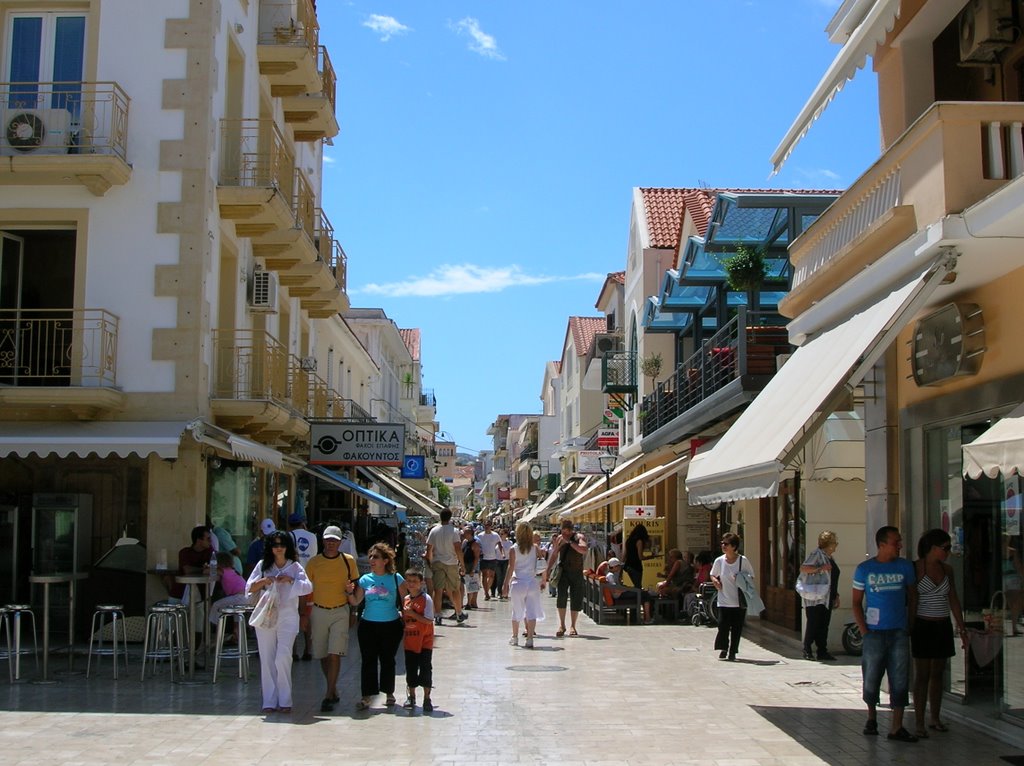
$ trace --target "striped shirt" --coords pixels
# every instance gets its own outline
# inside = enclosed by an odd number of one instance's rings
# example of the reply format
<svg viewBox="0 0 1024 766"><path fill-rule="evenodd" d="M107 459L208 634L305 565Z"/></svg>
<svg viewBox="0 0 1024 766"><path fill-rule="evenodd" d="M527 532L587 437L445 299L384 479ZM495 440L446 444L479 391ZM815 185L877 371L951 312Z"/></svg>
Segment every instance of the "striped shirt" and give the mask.
<svg viewBox="0 0 1024 766"><path fill-rule="evenodd" d="M920 578L917 582L918 599L917 608L917 616L929 618L948 618L950 614L949 594L950 590L950 581L948 576L944 576L942 581L937 584L927 575Z"/></svg>

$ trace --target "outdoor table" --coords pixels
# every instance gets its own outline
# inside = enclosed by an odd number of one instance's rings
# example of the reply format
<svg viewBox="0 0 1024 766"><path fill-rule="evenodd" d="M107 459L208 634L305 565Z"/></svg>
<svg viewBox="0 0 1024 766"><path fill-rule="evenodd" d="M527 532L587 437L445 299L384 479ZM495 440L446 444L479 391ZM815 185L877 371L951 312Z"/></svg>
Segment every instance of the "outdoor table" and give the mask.
<svg viewBox="0 0 1024 766"><path fill-rule="evenodd" d="M194 637L197 632L195 624L195 607L197 598L198 588L190 588L188 608L189 616L189 679L193 681L195 673L195 642ZM179 575L174 578L177 583L190 586L211 585L211 578L207 575ZM208 614L211 588L207 586L207 592L203 599L205 607L203 633L204 652L208 646L209 638L209 625Z"/></svg>
<svg viewBox="0 0 1024 766"><path fill-rule="evenodd" d="M42 683L50 683L48 671L49 643L50 613L50 585L55 584L69 584L69 641L68 645L69 661L69 671L73 670L74 612L76 586L77 581L87 578L88 574L83 572L68 572L42 575L29 575L30 583L43 585L43 658Z"/></svg>

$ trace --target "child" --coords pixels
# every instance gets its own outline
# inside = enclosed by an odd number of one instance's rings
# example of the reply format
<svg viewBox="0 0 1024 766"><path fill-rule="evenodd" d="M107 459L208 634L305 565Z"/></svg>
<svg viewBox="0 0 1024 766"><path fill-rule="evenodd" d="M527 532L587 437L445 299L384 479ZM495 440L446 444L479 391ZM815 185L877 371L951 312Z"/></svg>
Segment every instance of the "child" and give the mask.
<svg viewBox="0 0 1024 766"><path fill-rule="evenodd" d="M215 596L216 600L212 603L210 611L210 622L216 629L221 611L224 607L248 604L248 599L245 594L246 582L232 567L232 554L225 552L221 552L216 555L218 564L217 578L218 586L215 590ZM237 642L237 623L236 625L236 635L227 637L227 643Z"/></svg>
<svg viewBox="0 0 1024 766"><path fill-rule="evenodd" d="M407 689L408 695L403 707L407 709L413 709L416 703L415 690L417 686L423 686L423 713L430 713L434 710L430 699L432 666L432 653L434 634L434 609L431 597L423 591L423 573L417 569L409 569L405 574L405 584L409 592L404 598L403 611L403 618L405 622L405 660L407 672Z"/></svg>

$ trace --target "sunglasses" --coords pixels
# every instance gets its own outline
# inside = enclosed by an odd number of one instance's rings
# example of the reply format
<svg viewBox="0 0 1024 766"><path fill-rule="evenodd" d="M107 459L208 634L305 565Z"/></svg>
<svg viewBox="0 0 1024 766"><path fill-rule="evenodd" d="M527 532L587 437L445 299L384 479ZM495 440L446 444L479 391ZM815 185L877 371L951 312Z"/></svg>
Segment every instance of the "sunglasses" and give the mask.
<svg viewBox="0 0 1024 766"><path fill-rule="evenodd" d="M283 542L273 542L275 543L271 543L271 548L285 548L288 546Z"/></svg>

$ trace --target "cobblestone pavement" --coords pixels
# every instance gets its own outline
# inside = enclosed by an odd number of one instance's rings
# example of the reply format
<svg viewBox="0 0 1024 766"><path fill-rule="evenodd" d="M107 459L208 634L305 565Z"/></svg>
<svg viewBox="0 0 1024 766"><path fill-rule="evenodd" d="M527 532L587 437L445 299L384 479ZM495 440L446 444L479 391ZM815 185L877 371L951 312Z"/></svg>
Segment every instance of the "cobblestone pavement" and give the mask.
<svg viewBox="0 0 1024 766"><path fill-rule="evenodd" d="M488 601L461 626L448 619L436 632L434 714L385 708L381 697L368 712L356 712L358 664L355 636L343 665L341 702L331 715L318 712L323 688L317 663L295 663L295 712L261 716L258 678L244 684L228 672L215 684L170 684L166 671L140 684L138 661L133 658L131 675L113 682L107 657L98 676L58 675L59 684L19 683L0 689L0 739L4 764L227 764L474 763L635 764L720 764L732 766L893 763L905 764L944 763L1002 764L1005 756L1024 757L1023 752L954 720L950 731L912 745L861 735L865 714L859 695L860 667L852 657L825 665L799 660L796 642L762 630L749 630L736 663L720 662L712 648L714 629L670 624L649 626L597 625L581 614L580 637L556 639L553 603L545 598L550 617L541 624L535 650L509 647L508 602ZM888 712L880 711L881 730L887 731ZM405 686L399 678L399 704Z"/></svg>

